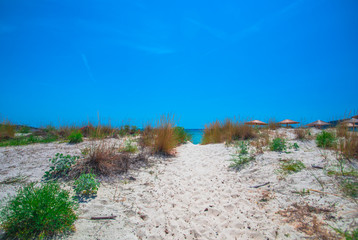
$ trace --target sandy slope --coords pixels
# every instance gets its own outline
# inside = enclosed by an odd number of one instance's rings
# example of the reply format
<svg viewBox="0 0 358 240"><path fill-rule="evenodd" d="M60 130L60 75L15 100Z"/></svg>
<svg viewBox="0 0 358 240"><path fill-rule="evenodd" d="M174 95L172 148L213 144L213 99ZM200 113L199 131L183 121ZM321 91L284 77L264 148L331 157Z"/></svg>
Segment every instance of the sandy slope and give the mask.
<svg viewBox="0 0 358 240"><path fill-rule="evenodd" d="M76 223L76 232L63 238L70 239L301 239L308 235L296 230L297 220L287 224L287 219L277 213L295 204L308 204L313 207L330 209L329 214L316 214L319 221L344 229L357 226L357 204L352 200L342 197L335 179L326 175L323 170L312 168L311 164L325 166L334 163L334 155L329 151L319 151L312 140L308 142L298 142L300 149L289 153L279 153L267 151L240 172L231 171L228 167L234 149L223 144L200 145L186 144L179 147L177 156L172 158L152 158L152 167L130 171L125 177L133 176L136 180L122 180L118 178L102 181L97 197L81 204L79 210L80 218ZM30 180L39 180L44 170L48 167L47 159L59 150L73 154L79 154L79 149L87 145L83 142L80 147L66 144L50 144L11 148L0 148L0 163L4 179L18 169L30 176ZM300 160L308 167L301 172L282 177L276 173L281 158ZM310 188L336 194L339 196L312 193L303 197L292 192ZM0 185L1 197L17 188L17 185ZM114 220L90 221L89 217L113 215L118 217ZM261 184L269 181L270 184L260 188L250 188L250 186ZM293 139L292 133L286 131L287 139ZM302 216L303 221L309 222L310 218Z"/></svg>

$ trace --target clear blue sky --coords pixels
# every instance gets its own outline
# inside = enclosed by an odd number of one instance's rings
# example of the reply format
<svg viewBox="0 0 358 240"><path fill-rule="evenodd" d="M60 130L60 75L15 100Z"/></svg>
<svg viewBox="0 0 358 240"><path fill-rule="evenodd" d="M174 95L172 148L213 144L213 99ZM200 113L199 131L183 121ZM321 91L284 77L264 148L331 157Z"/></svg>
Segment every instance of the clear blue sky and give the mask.
<svg viewBox="0 0 358 240"><path fill-rule="evenodd" d="M155 119L162 113L175 113L182 126L189 128L200 128L210 121L237 116L266 120L270 118L301 120L331 120L357 108L358 72L358 0L336 0L269 1L265 0L245 1L230 0L214 1L120 0L116 1L96 0L77 1L69 0L0 0L0 79L1 83L0 114L14 122L37 125L79 122L97 119L98 111L103 121L110 119L113 124L128 120L140 126L144 122Z"/></svg>

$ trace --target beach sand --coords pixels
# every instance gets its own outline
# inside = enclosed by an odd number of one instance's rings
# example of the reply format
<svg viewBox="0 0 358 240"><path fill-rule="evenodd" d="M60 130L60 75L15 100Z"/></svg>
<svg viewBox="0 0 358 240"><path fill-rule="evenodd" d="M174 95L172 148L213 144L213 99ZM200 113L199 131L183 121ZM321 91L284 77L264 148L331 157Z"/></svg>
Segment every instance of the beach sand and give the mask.
<svg viewBox="0 0 358 240"><path fill-rule="evenodd" d="M62 237L66 239L302 239L308 237L315 239L334 239L339 237L327 224L344 230L357 227L358 211L357 204L353 200L343 196L334 177L327 175L323 169L313 168L312 164L324 167L336 164L334 151L317 149L314 140L302 142L294 139L293 130L281 129L276 132L285 135L289 143L297 143L301 147L296 151L291 149L289 153L266 151L239 172L233 170L228 167L235 149L224 144L195 145L189 142L177 148L176 157L150 157L150 164L146 167L129 171L127 174L102 180L97 196L84 203L80 203L79 218L75 224L76 232ZM63 143L38 144L26 146L0 148L0 182L19 174L28 176L27 181L40 181L43 174L49 167L48 159L54 156L57 152L75 155L82 155L80 150L90 143L86 142L77 145ZM300 172L284 176L277 172L280 162L287 159L300 160L305 164L306 168ZM0 184L0 200L8 194L14 194L21 184ZM111 216L118 216L113 220L89 220L94 216ZM329 193L325 194L312 191L306 195L296 194L304 189L311 189ZM251 187L270 182L268 184L258 188ZM71 182L66 184L65 188L71 189Z"/></svg>

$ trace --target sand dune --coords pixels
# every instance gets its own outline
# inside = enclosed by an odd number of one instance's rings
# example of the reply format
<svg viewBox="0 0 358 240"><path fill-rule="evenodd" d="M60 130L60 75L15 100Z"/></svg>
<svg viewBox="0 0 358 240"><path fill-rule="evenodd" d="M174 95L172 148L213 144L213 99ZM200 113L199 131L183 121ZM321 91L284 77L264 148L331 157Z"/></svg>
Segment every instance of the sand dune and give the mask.
<svg viewBox="0 0 358 240"><path fill-rule="evenodd" d="M326 166L334 162L334 154L327 150L318 150L313 140L305 142L298 142L300 149L289 153L280 153L268 151L256 157L256 160L239 172L234 171L228 168L234 149L223 144L195 145L188 143L177 148L177 156L169 158L152 157L150 167L138 170L133 170L120 178L102 181L97 197L85 203L81 203L79 211L80 218L76 223L76 232L63 238L70 239L301 239L307 237L317 238L317 235L298 230L299 221L310 223L314 216L302 216L302 220L295 220L293 215L290 219L279 211L290 209L295 203L302 207L306 204L316 209L329 209L329 212L319 212L315 215L320 223L328 223L333 226L345 229L356 224L358 208L355 202L347 198L343 197L339 190L335 179L326 175L322 169L311 168L311 164ZM48 165L47 160L55 151L80 154L78 148L64 144L46 144L12 148L0 148L0 155L3 179L21 166L23 172L29 174L31 180L39 180L42 172ZM290 159L301 160L307 168L300 172L283 177L276 172L281 159ZM316 192L302 196L293 192L309 188L334 194L323 195ZM88 220L93 216L113 215L118 217L114 220L102 220L98 221ZM18 187L14 185L0 185L2 196L6 193L11 193ZM321 224L319 231L326 232L331 238L334 234L326 224ZM10 159L16 159L23 156L18 165L8 163ZM285 132L291 143L296 143L291 132ZM259 188L250 188L267 182L271 183ZM322 151L325 151L326 160L323 158ZM127 180L130 175L136 180ZM24 163L26 159L33 164Z"/></svg>

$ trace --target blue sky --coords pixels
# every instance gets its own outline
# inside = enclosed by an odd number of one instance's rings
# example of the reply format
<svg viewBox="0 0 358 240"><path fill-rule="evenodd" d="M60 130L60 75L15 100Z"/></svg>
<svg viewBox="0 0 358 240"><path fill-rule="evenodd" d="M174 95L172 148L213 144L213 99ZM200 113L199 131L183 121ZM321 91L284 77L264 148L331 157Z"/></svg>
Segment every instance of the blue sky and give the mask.
<svg viewBox="0 0 358 240"><path fill-rule="evenodd" d="M329 120L340 117L352 110L357 111L358 67L358 0L327 0L269 1L265 0L247 1L197 1L121 0L117 1L95 0L82 1L58 0L27 1L13 0L0 0L0 79L2 88L0 98L0 115L15 122L35 125L80 123L89 120L97 120L97 112L103 121L111 120L112 124L119 124L124 121L141 126L145 122L156 119L163 113L175 113L180 125L189 128L202 128L206 123L227 117L253 118L263 120L273 118L280 120L288 118L300 121Z"/></svg>

